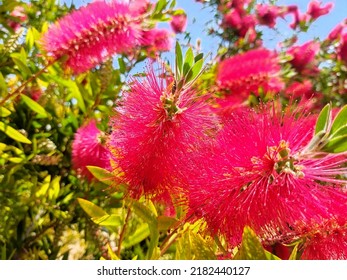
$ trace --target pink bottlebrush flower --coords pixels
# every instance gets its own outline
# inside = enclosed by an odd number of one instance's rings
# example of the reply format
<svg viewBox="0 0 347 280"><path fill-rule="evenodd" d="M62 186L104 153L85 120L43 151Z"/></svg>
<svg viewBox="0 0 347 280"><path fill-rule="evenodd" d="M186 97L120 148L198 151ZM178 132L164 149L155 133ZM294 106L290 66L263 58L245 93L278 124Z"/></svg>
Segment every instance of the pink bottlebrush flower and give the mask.
<svg viewBox="0 0 347 280"><path fill-rule="evenodd" d="M295 69L301 74L313 74L319 71L317 66L315 64L315 58L318 53L320 49L320 42L310 41L300 46L294 46L289 49L288 49L287 53L293 57L290 61L290 62Z"/></svg>
<svg viewBox="0 0 347 280"><path fill-rule="evenodd" d="M287 11L285 8L273 5L259 4L257 4L256 9L257 17L259 24L269 26L267 27L273 28L275 27L277 18L280 17L284 18L283 17Z"/></svg>
<svg viewBox="0 0 347 280"><path fill-rule="evenodd" d="M104 133L97 128L95 120L91 120L86 124L80 127L75 134L74 139L72 145L72 165L74 169L81 175L86 178L90 181L93 179L93 176L87 168L87 166L95 166L110 170L110 153L103 143L104 141Z"/></svg>
<svg viewBox="0 0 347 280"><path fill-rule="evenodd" d="M135 15L141 15L149 11L150 7L152 7L152 3L148 0L133 0L129 2L131 12Z"/></svg>
<svg viewBox="0 0 347 280"><path fill-rule="evenodd" d="M47 55L57 59L67 55L67 59L64 63L65 67L70 68L73 72L77 74L88 70L104 61L112 55L116 53L120 53L128 51L138 45L138 40L140 36L140 20L136 13L131 10L128 4L120 0L113 0L109 1L101 1L93 2L65 16L49 28L42 38L42 46Z"/></svg>
<svg viewBox="0 0 347 280"><path fill-rule="evenodd" d="M170 24L171 27L176 34L178 33L182 33L185 31L187 24L187 15L184 13L180 13L182 14L173 15Z"/></svg>
<svg viewBox="0 0 347 280"><path fill-rule="evenodd" d="M313 19L316 19L323 15L328 14L334 6L335 5L331 2L328 3L324 6L320 6L322 5L321 1L313 0L308 4L307 14Z"/></svg>
<svg viewBox="0 0 347 280"><path fill-rule="evenodd" d="M346 23L344 22L342 22L340 23L334 27L328 35L328 40L333 41L338 40L342 35L342 33L345 27L346 27Z"/></svg>
<svg viewBox="0 0 347 280"><path fill-rule="evenodd" d="M221 62L218 68L217 79L217 84L220 89L228 91L232 94L241 95L247 98L252 93L258 95L260 90L266 93L268 92L275 93L281 90L284 85L280 77L280 71L281 69L279 64L277 55L273 52L266 49L257 49L236 55Z"/></svg>
<svg viewBox="0 0 347 280"><path fill-rule="evenodd" d="M314 94L312 82L309 80L305 80L302 82L294 82L287 87L285 91L286 95L290 97L297 98L303 98L307 99L311 98Z"/></svg>
<svg viewBox="0 0 347 280"><path fill-rule="evenodd" d="M344 20L343 22L341 22L332 29L328 35L328 40L333 41L338 40L342 35L343 30L346 26L346 24Z"/></svg>
<svg viewBox="0 0 347 280"><path fill-rule="evenodd" d="M338 49L338 54L339 60L340 58L343 62L347 63L347 33L345 34L344 34L342 38L341 43Z"/></svg>
<svg viewBox="0 0 347 280"><path fill-rule="evenodd" d="M234 9L231 9L229 12L224 15L223 22L223 26L232 28L238 30L242 27L242 19L240 14L238 10Z"/></svg>
<svg viewBox="0 0 347 280"><path fill-rule="evenodd" d="M303 13L298 9L296 9L292 12L294 16L293 21L294 22L290 23L289 27L293 29L294 30L303 25L306 25L311 19L311 18L308 14L304 13Z"/></svg>
<svg viewBox="0 0 347 280"><path fill-rule="evenodd" d="M252 0L234 0L232 1L226 1L226 4L228 8L234 8L240 11L242 11L246 8L247 8L251 1Z"/></svg>
<svg viewBox="0 0 347 280"><path fill-rule="evenodd" d="M148 30L142 32L142 34L141 45L147 49L150 54L152 54L157 55L159 51L160 52L170 51L172 45L171 34L167 29L163 29L156 28Z"/></svg>
<svg viewBox="0 0 347 280"><path fill-rule="evenodd" d="M119 116L113 119L113 129L109 143L110 150L114 151L115 162L124 174L122 178L128 185L129 195L136 198L142 195L151 196L159 196L168 192L172 194L178 186L176 181L180 176L183 159L189 158L191 153L194 153L198 146L209 140L208 132L213 128L214 120L209 107L203 100L198 99L194 91L187 89L176 93L172 87L172 77L166 78L162 69L157 77L155 72L152 68L147 71L145 79L133 79L130 85L130 90L124 94L124 103L119 110Z"/></svg>
<svg viewBox="0 0 347 280"><path fill-rule="evenodd" d="M304 240L303 251L301 259L306 260L347 260L347 221L342 222L337 219L333 219L331 220L327 220L322 223L313 225L308 228L306 227L307 232L303 233L302 239Z"/></svg>
<svg viewBox="0 0 347 280"><path fill-rule="evenodd" d="M227 240L231 248L237 246L241 241L243 230L246 225L252 228L265 244L271 245L285 240L289 240L301 233L294 228L300 222L308 224L319 223L324 219L334 217L337 213L345 215L347 194L341 190L346 185L344 181L335 177L347 171L344 166L347 160L335 154L318 157L305 151L306 147L313 135L315 118L305 116L298 111L281 113L281 108L275 109L268 106L262 106L258 111L247 109L234 111L217 136L217 145L210 151L201 151L194 161L196 165L190 172L189 181L189 215L204 219L207 223L209 230L214 234L222 234Z"/></svg>
<svg viewBox="0 0 347 280"><path fill-rule="evenodd" d="M256 33L255 30L255 26L257 23L257 21L254 15L247 15L242 18L242 25L239 31L239 35L242 37L245 37L247 34L252 33ZM251 41L250 39L249 41Z"/></svg>
<svg viewBox="0 0 347 280"><path fill-rule="evenodd" d="M213 108L213 110L223 122L231 116L232 112L248 105L244 96L235 94L227 94L227 95L220 97L216 97L216 107Z"/></svg>
<svg viewBox="0 0 347 280"><path fill-rule="evenodd" d="M323 95L319 92L317 92L314 90L312 82L309 80L305 80L301 82L299 82L295 81L287 86L287 87L284 92L286 97L290 100L300 100L303 108L304 108L309 111L315 111L319 112L321 109L321 103Z"/></svg>
<svg viewBox="0 0 347 280"><path fill-rule="evenodd" d="M23 6L16 6L10 14L14 19L12 20L13 19L8 20L7 24L15 31L19 29L20 28L22 23L26 21L28 18L25 12L25 10Z"/></svg>

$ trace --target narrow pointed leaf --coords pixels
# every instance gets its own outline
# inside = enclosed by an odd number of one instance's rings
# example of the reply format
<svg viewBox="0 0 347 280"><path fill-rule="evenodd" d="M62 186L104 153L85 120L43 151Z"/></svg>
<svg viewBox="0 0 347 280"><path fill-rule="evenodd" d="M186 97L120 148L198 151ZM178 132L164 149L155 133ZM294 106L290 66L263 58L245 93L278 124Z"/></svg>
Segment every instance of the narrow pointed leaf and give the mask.
<svg viewBox="0 0 347 280"><path fill-rule="evenodd" d="M322 131L326 132L331 122L332 117L331 112L331 105L329 104L327 104L321 111L318 117L316 124L315 130L315 134L316 134Z"/></svg>
<svg viewBox="0 0 347 280"><path fill-rule="evenodd" d="M14 140L20 142L28 144L31 144L31 141L26 137L18 131L10 126L5 124L2 122L0 122L0 131L2 131L8 136Z"/></svg>
<svg viewBox="0 0 347 280"><path fill-rule="evenodd" d="M330 131L330 136L343 126L347 125L347 105L346 105L341 108L341 109L338 113L333 122Z"/></svg>
<svg viewBox="0 0 347 280"><path fill-rule="evenodd" d="M183 57L182 50L180 45L176 40L175 52L176 62L175 60L176 66L175 64L176 69L176 73L177 77L175 78L180 79L182 73L183 67Z"/></svg>
<svg viewBox="0 0 347 280"><path fill-rule="evenodd" d="M10 111L7 109L3 107L0 107L0 117L6 117L10 115L11 115L11 111Z"/></svg>
<svg viewBox="0 0 347 280"><path fill-rule="evenodd" d="M21 98L23 101L29 108L43 117L47 117L48 115L45 109L39 104L35 101L33 100L29 97L23 94L21 94Z"/></svg>
<svg viewBox="0 0 347 280"><path fill-rule="evenodd" d="M190 70L193 65L194 61L194 57L193 50L190 48L188 48L187 52L186 52L183 64L183 76L185 77L186 75Z"/></svg>
<svg viewBox="0 0 347 280"><path fill-rule="evenodd" d="M88 215L89 216L94 219L103 217L104 216L108 215L108 213L98 206L91 202L87 200L81 198L77 198L78 202L82 208Z"/></svg>

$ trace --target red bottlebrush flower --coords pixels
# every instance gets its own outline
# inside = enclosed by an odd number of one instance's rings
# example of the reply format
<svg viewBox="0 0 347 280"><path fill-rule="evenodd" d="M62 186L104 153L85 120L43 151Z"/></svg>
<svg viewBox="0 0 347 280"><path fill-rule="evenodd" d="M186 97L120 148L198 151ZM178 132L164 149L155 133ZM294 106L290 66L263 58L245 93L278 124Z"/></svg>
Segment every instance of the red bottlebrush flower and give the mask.
<svg viewBox="0 0 347 280"><path fill-rule="evenodd" d="M308 4L308 8L307 13L312 19L316 19L323 15L328 14L330 11L334 6L335 5L331 2L327 3L325 6L321 6L321 1L313 0Z"/></svg>
<svg viewBox="0 0 347 280"><path fill-rule="evenodd" d="M132 11L129 6L124 1L116 0L110 1L101 1L93 2L88 5L65 16L49 28L42 38L42 47L47 54L57 60L67 54L67 59L65 63L65 67L69 68L76 74L86 71L97 65L116 53L120 53L128 51L138 45L138 41L140 34L140 24L137 12Z"/></svg>
<svg viewBox="0 0 347 280"><path fill-rule="evenodd" d="M93 179L93 175L89 171L86 166L95 166L110 170L110 153L103 143L104 133L97 128L95 120L91 120L87 124L80 127L75 134L74 139L72 145L72 164L74 169L80 174L85 177L90 181Z"/></svg>
<svg viewBox="0 0 347 280"><path fill-rule="evenodd" d="M277 56L275 53L265 49L257 49L236 55L221 62L218 68L217 83L221 90L225 90L233 94L242 95L247 98L252 93L258 95L261 88L265 93L269 92L274 93L280 91L284 85L280 77L280 67Z"/></svg>
<svg viewBox="0 0 347 280"><path fill-rule="evenodd" d="M171 36L170 32L166 29L161 29L156 28L145 31L142 32L142 37L141 41L142 41L141 45L147 49L149 53L156 55L159 53L157 52L162 52L169 51L171 48L172 43Z"/></svg>
<svg viewBox="0 0 347 280"><path fill-rule="evenodd" d="M194 92L190 90L184 90L178 93L173 90L170 78L165 79L162 70L157 78L154 69L148 69L147 77L140 79L134 79L130 85L130 90L124 96L124 103L119 112L119 116L113 120L113 130L109 142L110 150L114 151L115 162L124 174L123 181L128 184L129 195L136 198L142 195L151 196L159 196L166 192L173 193L176 186L176 178L179 178L183 159L188 158L197 148L202 143L206 142L210 138L207 134L214 125L209 106L196 97Z"/></svg>
<svg viewBox="0 0 347 280"><path fill-rule="evenodd" d="M315 57L318 53L320 49L320 42L310 41L300 46L294 46L290 48L287 52L287 53L293 57L290 61L290 62L295 69L301 74L313 74L319 71L316 65L315 64Z"/></svg>
<svg viewBox="0 0 347 280"><path fill-rule="evenodd" d="M287 11L285 8L277 6L271 5L261 4L257 4L256 9L257 17L258 21L261 25L265 25L271 28L274 28L276 24L276 19L279 17L283 17Z"/></svg>
<svg viewBox="0 0 347 280"><path fill-rule="evenodd" d="M316 224L309 227L309 231L304 233L302 238L304 239L303 251L301 259L308 260L347 260L347 222L342 223L335 219L324 222L320 224Z"/></svg>
<svg viewBox="0 0 347 280"><path fill-rule="evenodd" d="M181 14L173 15L170 24L171 27L175 33L181 33L185 31L187 24L187 15L184 13Z"/></svg>
<svg viewBox="0 0 347 280"><path fill-rule="evenodd" d="M287 112L283 115L268 106L264 106L258 111L247 109L235 111L231 116L217 136L217 145L212 152L201 151L194 167L189 176L189 215L194 215L198 218L204 218L211 232L215 234L219 233L225 236L231 247L236 246L240 243L243 230L246 225L251 227L264 242L269 245L289 239L298 234L294 227L299 221L305 223L320 222L324 219L333 217L337 213L346 213L346 201L347 195L341 189L346 184L334 176L346 172L346 168L342 167L347 161L335 154L319 157L305 152L305 148L313 135L313 119L302 115L297 116L300 112Z"/></svg>

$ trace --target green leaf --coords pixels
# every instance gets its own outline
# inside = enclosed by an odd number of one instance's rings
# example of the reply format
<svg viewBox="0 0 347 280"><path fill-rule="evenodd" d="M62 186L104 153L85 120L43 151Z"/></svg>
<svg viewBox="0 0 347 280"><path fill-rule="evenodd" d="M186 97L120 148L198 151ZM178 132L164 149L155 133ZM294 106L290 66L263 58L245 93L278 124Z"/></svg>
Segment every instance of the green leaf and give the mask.
<svg viewBox="0 0 347 280"><path fill-rule="evenodd" d="M195 63L186 76L186 82L193 81L201 74L201 71L204 61L202 58Z"/></svg>
<svg viewBox="0 0 347 280"><path fill-rule="evenodd" d="M175 60L176 66L175 64L176 70L176 79L178 79L179 80L181 76L183 68L183 57L182 50L180 45L177 40L176 43L175 50L175 54L176 62Z"/></svg>
<svg viewBox="0 0 347 280"><path fill-rule="evenodd" d="M198 233L194 232L190 227L183 232L177 240L175 259L180 260L212 260L216 259L215 253L208 242Z"/></svg>
<svg viewBox="0 0 347 280"><path fill-rule="evenodd" d="M234 258L236 260L278 260L279 258L264 249L260 241L254 232L250 227L246 226L243 233L241 246Z"/></svg>
<svg viewBox="0 0 347 280"><path fill-rule="evenodd" d="M192 48L188 48L187 52L186 52L183 64L183 76L186 77L186 75L190 70L193 65L194 61L194 56Z"/></svg>
<svg viewBox="0 0 347 280"><path fill-rule="evenodd" d="M0 107L0 117L6 117L10 115L11 115L11 111L10 111L7 109L3 107Z"/></svg>
<svg viewBox="0 0 347 280"><path fill-rule="evenodd" d="M204 57L203 53L199 53L199 54L195 56L194 61L195 63L200 60L204 58Z"/></svg>
<svg viewBox="0 0 347 280"><path fill-rule="evenodd" d="M7 92L7 86L4 78L1 72L0 73L0 95L1 95Z"/></svg>
<svg viewBox="0 0 347 280"><path fill-rule="evenodd" d="M121 225L122 224L122 220L120 216L116 214L110 214L112 215L107 214L101 217L92 217L92 221L97 224L102 226L106 226L110 227L115 228Z"/></svg>
<svg viewBox="0 0 347 280"><path fill-rule="evenodd" d="M107 244L107 247L108 253L111 258L111 260L120 260L118 256L114 253L110 245L111 244Z"/></svg>
<svg viewBox="0 0 347 280"><path fill-rule="evenodd" d="M154 14L161 12L162 12L163 8L164 10L165 8L166 7L168 3L167 0L159 0L156 5L153 13Z"/></svg>
<svg viewBox="0 0 347 280"><path fill-rule="evenodd" d="M124 74L126 71L126 65L123 59L122 58L118 58L118 61L120 73Z"/></svg>
<svg viewBox="0 0 347 280"><path fill-rule="evenodd" d="M346 126L347 124L347 105L343 106L335 118L332 124L329 135L331 135L333 134L339 129L343 126Z"/></svg>
<svg viewBox="0 0 347 280"><path fill-rule="evenodd" d="M24 79L26 79L32 75L31 71L28 67L25 62L16 57L12 57L12 59L15 64L18 68L22 75Z"/></svg>
<svg viewBox="0 0 347 280"><path fill-rule="evenodd" d="M0 131L2 131L8 136L14 140L20 142L27 144L31 144L31 141L26 137L18 131L10 126L5 124L2 122L0 122Z"/></svg>
<svg viewBox="0 0 347 280"><path fill-rule="evenodd" d="M48 115L45 109L39 104L35 101L33 100L29 97L23 94L21 94L21 98L26 105L32 110L38 114L42 117L44 118L48 117Z"/></svg>
<svg viewBox="0 0 347 280"><path fill-rule="evenodd" d="M99 167L95 166L87 166L87 168L92 174L96 179L105 184L110 186L111 185L115 184L114 178L115 176L110 172L109 171Z"/></svg>
<svg viewBox="0 0 347 280"><path fill-rule="evenodd" d="M149 235L150 237L150 230L148 224L145 223L141 224L140 225L131 236L127 236L126 240L123 241L122 245L125 249L128 248L129 248L141 242L147 238Z"/></svg>
<svg viewBox="0 0 347 280"><path fill-rule="evenodd" d="M173 0L170 5L170 9L174 8L176 5L176 0Z"/></svg>
<svg viewBox="0 0 347 280"><path fill-rule="evenodd" d="M44 179L42 183L41 184L40 188L36 191L35 195L37 196L35 197L45 197L48 191L50 185L51 179L51 175L47 175Z"/></svg>
<svg viewBox="0 0 347 280"><path fill-rule="evenodd" d="M289 257L289 260L297 260L298 250L298 246L299 248L300 243L297 243L294 247Z"/></svg>
<svg viewBox="0 0 347 280"><path fill-rule="evenodd" d="M142 220L148 224L150 232L150 242L148 246L147 259L151 259L155 257L158 245L159 240L159 236L158 223L156 215L147 207L143 204L137 201L132 201L132 206L134 210L134 211Z"/></svg>
<svg viewBox="0 0 347 280"><path fill-rule="evenodd" d="M163 216L159 216L158 219L158 230L161 231L166 231L172 227L177 221L178 220L172 217Z"/></svg>
<svg viewBox="0 0 347 280"><path fill-rule="evenodd" d="M91 202L87 200L81 198L77 198L78 202L87 215L94 219L100 218L107 215L109 214L103 210L103 209Z"/></svg>
<svg viewBox="0 0 347 280"><path fill-rule="evenodd" d="M321 111L317 119L315 130L315 134L316 134L322 131L327 132L327 130L330 124L332 119L331 108L331 104L327 104Z"/></svg>
<svg viewBox="0 0 347 280"><path fill-rule="evenodd" d="M322 149L323 151L331 153L339 153L347 151L347 134L343 134L345 135L340 135L328 140L328 141L324 146Z"/></svg>
<svg viewBox="0 0 347 280"><path fill-rule="evenodd" d="M48 196L50 200L54 200L58 198L60 190L60 182L61 176L57 176L53 178L53 179L50 183L50 185L48 191Z"/></svg>

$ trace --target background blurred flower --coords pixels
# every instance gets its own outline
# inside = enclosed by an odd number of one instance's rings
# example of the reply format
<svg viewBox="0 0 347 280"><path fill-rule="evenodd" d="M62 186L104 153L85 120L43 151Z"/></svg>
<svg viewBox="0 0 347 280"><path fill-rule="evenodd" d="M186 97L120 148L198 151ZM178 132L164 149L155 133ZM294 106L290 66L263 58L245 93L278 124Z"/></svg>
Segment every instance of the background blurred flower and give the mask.
<svg viewBox="0 0 347 280"><path fill-rule="evenodd" d="M186 12L185 14L183 10L182 13L177 14L172 16L172 20L170 21L170 25L174 32L177 33L182 33L185 31L187 24L187 17Z"/></svg>
<svg viewBox="0 0 347 280"><path fill-rule="evenodd" d="M276 53L266 49L255 49L226 59L221 62L218 67L217 80L217 84L221 90L224 90L230 94L236 95L240 95L246 98L251 94L259 95L259 92L268 93L276 93L283 88L284 84L280 76L280 70L281 70Z"/></svg>
<svg viewBox="0 0 347 280"><path fill-rule="evenodd" d="M91 120L86 124L80 127L75 134L74 139L72 145L72 163L73 167L78 173L86 178L90 181L94 178L93 176L87 168L87 166L95 166L110 170L110 154L108 150L104 146L105 139L104 133L97 128L95 120Z"/></svg>
<svg viewBox="0 0 347 280"><path fill-rule="evenodd" d="M141 25L141 20L138 16L138 11L130 8L125 2L117 0L111 1L99 1L93 2L65 16L53 25L49 27L48 31L44 34L41 41L43 50L50 56L57 60L67 54L67 59L64 63L65 67L69 68L76 74L86 71L109 58L112 54L128 51L139 44Z"/></svg>

